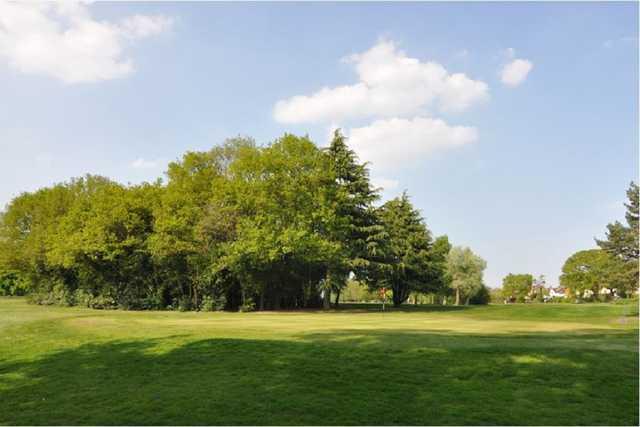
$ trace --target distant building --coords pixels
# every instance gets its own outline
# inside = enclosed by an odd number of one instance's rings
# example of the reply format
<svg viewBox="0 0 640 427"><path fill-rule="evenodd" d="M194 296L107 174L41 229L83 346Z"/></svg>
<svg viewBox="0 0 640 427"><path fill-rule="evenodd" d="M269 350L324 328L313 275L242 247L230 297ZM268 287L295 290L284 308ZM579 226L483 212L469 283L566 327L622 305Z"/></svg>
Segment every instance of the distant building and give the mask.
<svg viewBox="0 0 640 427"><path fill-rule="evenodd" d="M540 275L539 277L533 280L530 291L529 290L528 296L524 299L532 300L538 298L544 298L547 294L546 281L544 275Z"/></svg>
<svg viewBox="0 0 640 427"><path fill-rule="evenodd" d="M559 287L551 287L549 291L549 296L552 298L566 298L567 294L565 288Z"/></svg>

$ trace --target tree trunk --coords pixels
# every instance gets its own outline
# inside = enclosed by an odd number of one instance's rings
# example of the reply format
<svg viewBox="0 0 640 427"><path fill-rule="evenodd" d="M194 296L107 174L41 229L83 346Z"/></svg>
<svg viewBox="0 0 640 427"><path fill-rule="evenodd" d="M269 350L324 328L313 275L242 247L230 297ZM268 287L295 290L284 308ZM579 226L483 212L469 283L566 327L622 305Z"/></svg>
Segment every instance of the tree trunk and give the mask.
<svg viewBox="0 0 640 427"><path fill-rule="evenodd" d="M335 306L336 307L340 306L339 305L339 301L341 293L341 289L339 289L336 291Z"/></svg>
<svg viewBox="0 0 640 427"><path fill-rule="evenodd" d="M193 285L194 297L194 310L198 310L199 306L198 305L198 296L197 285L195 284Z"/></svg>
<svg viewBox="0 0 640 427"><path fill-rule="evenodd" d="M263 289L260 295L259 310L262 311L264 310L265 294L265 289Z"/></svg>
<svg viewBox="0 0 640 427"><path fill-rule="evenodd" d="M331 293L329 289L325 289L324 291L323 306L324 309L329 309L331 308L331 304L330 299Z"/></svg>
<svg viewBox="0 0 640 427"><path fill-rule="evenodd" d="M401 286L392 286L392 290L393 294L392 299L393 299L393 303L395 307L399 307L402 303L406 301L408 297L408 292L400 287Z"/></svg>
<svg viewBox="0 0 640 427"><path fill-rule="evenodd" d="M460 305L460 290L458 289L456 289L456 295L455 304L456 306Z"/></svg>

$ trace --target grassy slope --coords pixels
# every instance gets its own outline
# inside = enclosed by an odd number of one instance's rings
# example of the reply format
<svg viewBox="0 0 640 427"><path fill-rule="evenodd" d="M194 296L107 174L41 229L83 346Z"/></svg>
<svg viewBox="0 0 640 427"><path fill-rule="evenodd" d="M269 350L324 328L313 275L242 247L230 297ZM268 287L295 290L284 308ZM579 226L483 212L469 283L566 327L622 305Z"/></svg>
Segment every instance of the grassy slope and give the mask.
<svg viewBox="0 0 640 427"><path fill-rule="evenodd" d="M217 313L129 312L30 306L21 299L0 299L0 424L607 424L638 424L638 321L635 307L607 305L561 305L493 306L456 309L424 308L382 313L355 306L339 312Z"/></svg>

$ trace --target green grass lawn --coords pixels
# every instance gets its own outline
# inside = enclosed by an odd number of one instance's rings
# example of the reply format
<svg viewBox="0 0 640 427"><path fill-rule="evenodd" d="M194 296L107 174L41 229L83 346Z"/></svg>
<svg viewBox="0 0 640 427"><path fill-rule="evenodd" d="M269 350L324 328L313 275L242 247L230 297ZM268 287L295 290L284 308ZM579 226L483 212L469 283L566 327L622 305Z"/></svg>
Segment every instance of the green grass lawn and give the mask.
<svg viewBox="0 0 640 427"><path fill-rule="evenodd" d="M330 312L201 313L99 311L86 309L33 306L18 298L0 298L0 424L372 424L638 425L638 325L636 305L522 305L450 308L421 306L383 313L373 306L350 306Z"/></svg>

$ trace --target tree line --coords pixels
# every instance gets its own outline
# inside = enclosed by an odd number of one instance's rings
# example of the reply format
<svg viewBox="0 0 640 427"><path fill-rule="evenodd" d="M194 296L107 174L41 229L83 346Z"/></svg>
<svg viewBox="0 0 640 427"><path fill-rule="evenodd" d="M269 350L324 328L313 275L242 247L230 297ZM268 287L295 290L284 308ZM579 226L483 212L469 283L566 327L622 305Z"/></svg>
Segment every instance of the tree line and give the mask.
<svg viewBox="0 0 640 427"><path fill-rule="evenodd" d="M404 303L413 292L455 297L456 304L483 301L484 287L481 274L487 264L468 248L452 247L446 235L435 238L406 193L379 206L380 192L371 185L367 163L361 163L338 130L327 148L321 150L308 138L288 134L262 147L249 138L232 138L206 152L187 152L182 158L168 165L166 184L161 181L125 186L104 177L89 175L18 196L10 202L0 217L0 292L7 294L28 294L33 302L44 304L83 305L96 308L208 310L239 310L326 307L339 304L340 295L349 280L356 280L372 291L390 289L395 306Z"/></svg>
<svg viewBox="0 0 640 427"><path fill-rule="evenodd" d="M565 293L564 301L609 301L615 298L628 298L638 294L640 229L640 191L637 183L631 182L626 193L627 197L625 223L618 221L608 224L604 239L594 239L598 248L579 251L573 254L565 261L560 278L560 283ZM501 297L519 302L530 300L543 301L543 288L534 286L536 282L531 274L509 274L503 279Z"/></svg>
<svg viewBox="0 0 640 427"><path fill-rule="evenodd" d="M638 294L640 229L640 190L636 182L631 182L626 193L627 197L625 217L625 223L618 221L608 224L604 239L595 239L598 248L594 249L579 251L568 258L563 266L560 282L575 298L590 299L608 299L614 290L620 297L630 297Z"/></svg>

